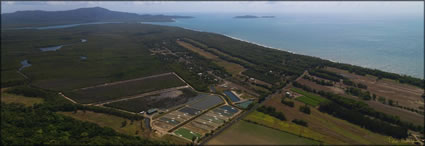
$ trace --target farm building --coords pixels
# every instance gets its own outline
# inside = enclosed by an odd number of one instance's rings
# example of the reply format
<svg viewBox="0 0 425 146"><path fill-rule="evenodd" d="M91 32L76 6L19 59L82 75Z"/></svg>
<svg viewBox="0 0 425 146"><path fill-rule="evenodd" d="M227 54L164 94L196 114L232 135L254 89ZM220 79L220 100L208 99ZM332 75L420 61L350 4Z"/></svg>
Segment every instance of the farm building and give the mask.
<svg viewBox="0 0 425 146"><path fill-rule="evenodd" d="M159 110L155 108L153 109L149 109L146 113L150 115L158 111Z"/></svg>

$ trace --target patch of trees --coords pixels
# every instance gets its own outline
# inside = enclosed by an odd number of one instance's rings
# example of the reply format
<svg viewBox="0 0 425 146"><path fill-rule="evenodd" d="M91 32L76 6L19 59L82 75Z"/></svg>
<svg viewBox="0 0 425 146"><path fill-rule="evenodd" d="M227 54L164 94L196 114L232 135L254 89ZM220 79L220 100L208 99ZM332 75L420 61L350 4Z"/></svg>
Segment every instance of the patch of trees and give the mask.
<svg viewBox="0 0 425 146"><path fill-rule="evenodd" d="M293 119L292 122L298 125L305 126L303 127L308 127L308 123L306 121L299 119Z"/></svg>
<svg viewBox="0 0 425 146"><path fill-rule="evenodd" d="M309 74L319 77L330 80L337 82L339 82L341 78L342 79L344 79L346 78L336 73L329 71L321 69L313 69L315 70L311 70L310 69Z"/></svg>
<svg viewBox="0 0 425 146"><path fill-rule="evenodd" d="M306 105L302 106L300 106L299 109L300 111L306 114L310 114L311 112L310 107Z"/></svg>
<svg viewBox="0 0 425 146"><path fill-rule="evenodd" d="M287 98L283 98L281 101L281 103L290 107L294 107L294 102L293 101L285 100Z"/></svg>
<svg viewBox="0 0 425 146"><path fill-rule="evenodd" d="M39 89L33 88L26 86L16 86L18 87L14 87L7 90L4 92L9 93L19 95L30 97L39 97L43 98L47 96L47 93L44 91Z"/></svg>
<svg viewBox="0 0 425 146"><path fill-rule="evenodd" d="M313 77L306 75L304 76L303 77L303 78L311 81L316 83L317 84L325 86L332 86L334 85L333 82L329 81L322 80L318 79L316 79Z"/></svg>
<svg viewBox="0 0 425 146"><path fill-rule="evenodd" d="M153 141L148 139L117 133L111 128L103 128L93 123L79 121L69 117L57 114L48 110L49 109L25 107L21 104L7 104L1 103L1 112L2 134L1 139L2 145L125 145L160 145L169 144L169 143L158 141Z"/></svg>
<svg viewBox="0 0 425 146"><path fill-rule="evenodd" d="M378 77L378 79L385 78L390 79L397 80L401 83L404 83L416 86L422 88L424 88L424 84L425 80L409 76L386 72L375 69L371 69L365 68L358 66L348 64L336 63L329 63L328 65L332 67L335 67L340 69L347 70L351 73L354 73L358 75L364 76L367 74L372 75Z"/></svg>
<svg viewBox="0 0 425 146"><path fill-rule="evenodd" d="M364 100L371 100L372 98L372 96L371 96L369 91L367 91L363 92L362 90L358 88L348 87L346 90L347 93L361 98Z"/></svg>
<svg viewBox="0 0 425 146"><path fill-rule="evenodd" d="M280 81L280 78L275 76L275 75L271 73L268 71L264 71L253 69L249 69L242 72L243 74L254 78L268 83L273 84Z"/></svg>
<svg viewBox="0 0 425 146"><path fill-rule="evenodd" d="M262 106L258 108L257 111L261 112L268 115L272 116L280 120L285 121L286 121L286 118L282 112L276 112L276 109L274 107L266 106Z"/></svg>
<svg viewBox="0 0 425 146"><path fill-rule="evenodd" d="M348 79L343 79L343 84L350 86L359 87L357 88L367 89L367 85L361 83L357 83L357 84L352 81Z"/></svg>
<svg viewBox="0 0 425 146"><path fill-rule="evenodd" d="M389 123L381 121L381 120L375 118L373 119L365 116L361 113L357 111L348 109L341 106L335 103L331 102L330 103L326 103L321 105L318 109L322 112L325 112L334 116L345 120L377 133L379 133L401 139L402 138L407 138L408 134L407 132L407 128L402 127L398 126L394 126Z"/></svg>

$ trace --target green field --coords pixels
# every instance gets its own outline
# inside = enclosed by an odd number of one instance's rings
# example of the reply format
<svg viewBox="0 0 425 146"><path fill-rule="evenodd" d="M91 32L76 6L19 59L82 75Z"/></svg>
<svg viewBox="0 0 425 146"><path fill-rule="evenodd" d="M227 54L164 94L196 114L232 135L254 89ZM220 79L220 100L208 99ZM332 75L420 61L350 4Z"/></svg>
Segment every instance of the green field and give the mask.
<svg viewBox="0 0 425 146"><path fill-rule="evenodd" d="M296 88L291 88L291 90L298 93L304 95L300 97L297 97L296 100L297 100L304 103L314 106L316 106L323 102L325 102L329 101L329 100L320 96L310 93L307 92L303 90Z"/></svg>
<svg viewBox="0 0 425 146"><path fill-rule="evenodd" d="M208 145L220 145L224 144L229 145L285 145L318 145L319 142L312 140L300 137L289 133L273 129L256 124L255 124L242 120L233 125L228 129L223 132L206 143Z"/></svg>
<svg viewBox="0 0 425 146"><path fill-rule="evenodd" d="M201 135L195 132L193 132L187 129L183 128L179 128L178 130L174 131L175 134L183 137L189 140L192 140L192 138L196 137L200 138L201 136Z"/></svg>
<svg viewBox="0 0 425 146"><path fill-rule="evenodd" d="M35 104L38 104L43 103L44 99L40 98L33 97L29 97L23 96L12 94L2 92L1 95L1 102L8 103L20 103L25 105L26 106L31 106Z"/></svg>
<svg viewBox="0 0 425 146"><path fill-rule="evenodd" d="M82 90L78 90L70 92L65 92L66 95L71 98L80 103L88 103L99 102L107 100L117 99L122 97L134 95L168 88L186 85L185 83L180 80L177 76L171 74L169 75L149 78L141 80L133 81L112 85L105 86L86 89Z"/></svg>

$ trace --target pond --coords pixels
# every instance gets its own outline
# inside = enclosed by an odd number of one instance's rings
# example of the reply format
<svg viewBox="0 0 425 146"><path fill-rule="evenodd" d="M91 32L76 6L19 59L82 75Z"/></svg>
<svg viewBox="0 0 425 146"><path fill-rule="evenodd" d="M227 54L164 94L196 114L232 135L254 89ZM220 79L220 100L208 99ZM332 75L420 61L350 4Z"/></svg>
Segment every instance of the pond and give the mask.
<svg viewBox="0 0 425 146"><path fill-rule="evenodd" d="M50 51L56 51L62 48L64 45L60 45L58 46L49 47L41 48L39 49L43 52Z"/></svg>
<svg viewBox="0 0 425 146"><path fill-rule="evenodd" d="M223 93L228 97L229 97L232 102L236 102L241 100L240 99L230 91L224 91Z"/></svg>
<svg viewBox="0 0 425 146"><path fill-rule="evenodd" d="M29 60L23 60L22 62L21 60L21 65L23 65L19 68L19 72L20 71L24 68L32 66L28 61Z"/></svg>

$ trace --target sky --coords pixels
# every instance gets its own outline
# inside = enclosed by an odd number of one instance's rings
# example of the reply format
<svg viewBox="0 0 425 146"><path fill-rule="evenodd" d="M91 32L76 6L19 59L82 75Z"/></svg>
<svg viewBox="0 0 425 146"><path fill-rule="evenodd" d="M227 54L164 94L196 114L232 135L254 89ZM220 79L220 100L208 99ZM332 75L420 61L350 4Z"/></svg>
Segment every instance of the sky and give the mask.
<svg viewBox="0 0 425 146"><path fill-rule="evenodd" d="M143 14L158 14L194 12L207 13L211 12L220 13L233 13L237 12L241 13L252 12L254 11L258 13L349 13L368 14L372 13L377 14L387 14L391 15L396 14L408 14L423 15L424 11L424 1L409 2L379 1L381 2L365 1L339 1L317 2L273 1L275 2L265 1L250 2L244 1L218 1L214 2L210 1L196 2L159 1L84 1L10 1L1 1L1 13L9 13L24 10L44 10L49 11L68 10L85 7L94 7L98 6L112 10L117 11L129 12Z"/></svg>

